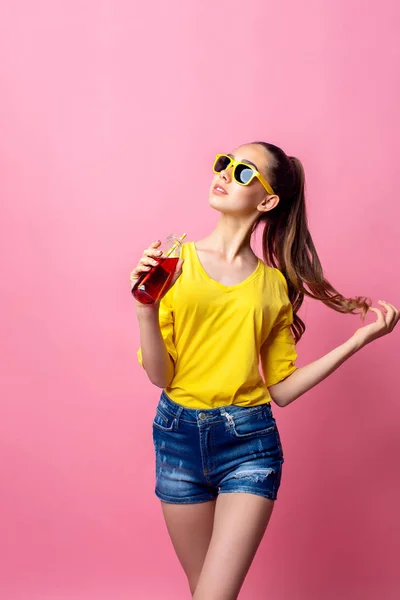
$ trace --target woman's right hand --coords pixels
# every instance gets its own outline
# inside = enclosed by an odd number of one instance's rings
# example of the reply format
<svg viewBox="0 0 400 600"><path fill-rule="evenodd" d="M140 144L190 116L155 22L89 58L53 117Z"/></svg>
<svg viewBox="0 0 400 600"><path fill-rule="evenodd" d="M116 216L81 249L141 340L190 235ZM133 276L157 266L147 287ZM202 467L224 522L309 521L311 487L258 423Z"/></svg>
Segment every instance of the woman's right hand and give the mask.
<svg viewBox="0 0 400 600"><path fill-rule="evenodd" d="M161 244L160 240L150 243L150 246L144 250L142 256L137 265L131 273L130 275L131 291L139 278L142 274L148 272L154 266L158 264L157 258L162 257L162 252L158 248ZM180 258L176 266L175 272L168 287L164 289L162 295L156 303L150 304L144 304L135 299L136 303L137 309L151 310L158 309L159 305L161 299L174 284L182 272L182 267L184 259Z"/></svg>

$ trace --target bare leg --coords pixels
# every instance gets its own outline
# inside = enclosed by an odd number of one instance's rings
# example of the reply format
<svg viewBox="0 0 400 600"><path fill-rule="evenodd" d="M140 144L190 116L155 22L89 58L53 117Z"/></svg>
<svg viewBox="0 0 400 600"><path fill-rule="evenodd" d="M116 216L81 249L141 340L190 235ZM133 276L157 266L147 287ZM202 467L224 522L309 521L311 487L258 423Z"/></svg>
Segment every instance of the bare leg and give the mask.
<svg viewBox="0 0 400 600"><path fill-rule="evenodd" d="M169 534L176 553L187 577L192 595L196 588L212 534L215 507L216 501L212 501L192 504L174 504L161 501L162 509Z"/></svg>
<svg viewBox="0 0 400 600"><path fill-rule="evenodd" d="M251 564L267 527L275 502L257 495L240 492L220 494L216 501L213 532L204 563L193 598L193 600L236 600Z"/></svg>

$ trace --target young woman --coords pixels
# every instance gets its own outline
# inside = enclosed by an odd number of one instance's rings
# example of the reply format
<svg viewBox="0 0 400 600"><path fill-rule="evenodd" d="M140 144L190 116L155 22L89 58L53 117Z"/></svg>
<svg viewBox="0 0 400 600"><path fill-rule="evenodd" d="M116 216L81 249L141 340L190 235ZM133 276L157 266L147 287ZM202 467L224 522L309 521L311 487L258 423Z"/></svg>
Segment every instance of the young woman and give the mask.
<svg viewBox="0 0 400 600"><path fill-rule="evenodd" d="M286 406L330 375L345 361L367 344L393 330L399 319L399 309L381 300L382 309L371 308L371 300L362 297L345 298L326 280L307 225L303 168L299 160L272 144L258 142L240 146L229 155L217 155L208 203L221 214L216 227L204 240L184 243L171 286L156 305L136 304L141 344L138 357L152 383L162 389L153 424L153 435L156 458L156 488L172 543L188 579L194 600L236 599L268 524L280 484L283 459L281 441L271 406L271 399L280 407ZM303 367L296 366L296 345L306 328L297 313L305 295L317 299L336 311L348 313L375 311L377 320L356 330L350 339L324 356ZM142 273L150 269L158 255L159 240L148 247L130 277L132 287ZM253 253L250 242L253 232L263 224L263 261Z"/></svg>

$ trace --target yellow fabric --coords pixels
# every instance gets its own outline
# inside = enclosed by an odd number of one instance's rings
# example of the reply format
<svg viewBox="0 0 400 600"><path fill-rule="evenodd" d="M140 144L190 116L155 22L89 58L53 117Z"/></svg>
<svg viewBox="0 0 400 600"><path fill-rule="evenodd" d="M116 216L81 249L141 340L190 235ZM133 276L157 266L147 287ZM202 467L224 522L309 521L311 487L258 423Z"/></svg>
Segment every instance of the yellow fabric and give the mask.
<svg viewBox="0 0 400 600"><path fill-rule="evenodd" d="M293 318L292 306L289 300L286 280L280 270L267 266L260 258L255 270L247 279L233 286L226 286L210 278L203 268L193 241L182 244L181 256L185 259L182 274L160 302L160 328L168 350L175 364L175 375L169 387L164 390L172 400L188 408L204 409L233 404L243 406L253 406L272 401L268 387L282 380L295 371L297 355L294 339L290 329ZM141 349L138 349L138 360L142 364Z"/></svg>

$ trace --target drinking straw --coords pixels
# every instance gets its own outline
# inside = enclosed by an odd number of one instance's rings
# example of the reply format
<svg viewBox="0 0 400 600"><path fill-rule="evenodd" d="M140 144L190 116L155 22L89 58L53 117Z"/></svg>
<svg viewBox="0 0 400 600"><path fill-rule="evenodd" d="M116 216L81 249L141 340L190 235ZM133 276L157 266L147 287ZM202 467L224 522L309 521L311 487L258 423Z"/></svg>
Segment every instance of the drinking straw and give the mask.
<svg viewBox="0 0 400 600"><path fill-rule="evenodd" d="M187 235L187 233L184 233L173 245L167 252L165 256L166 257L167 257L178 247L180 243Z"/></svg>

